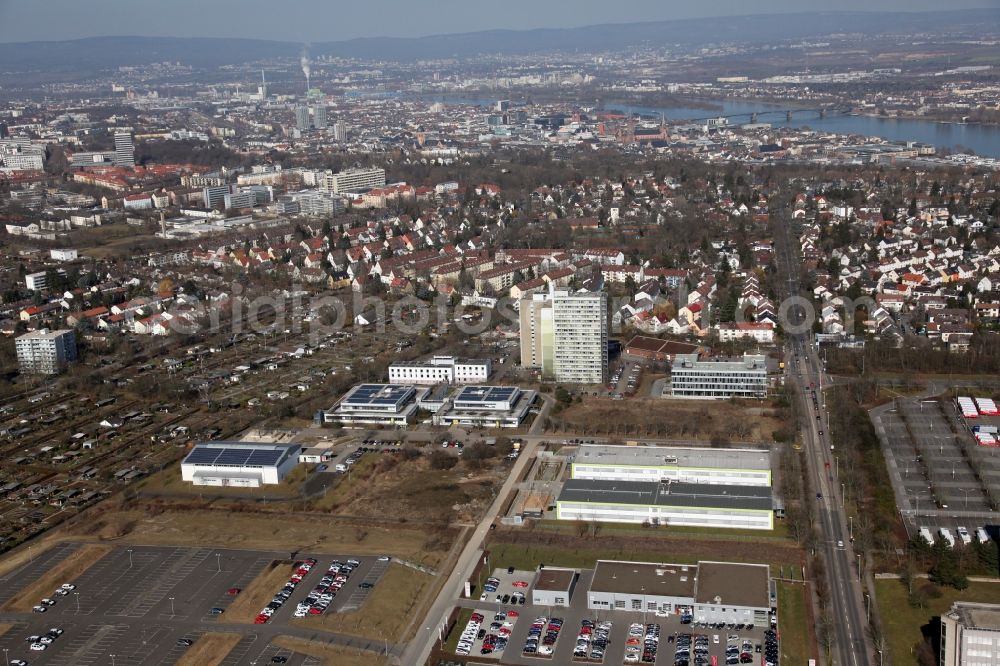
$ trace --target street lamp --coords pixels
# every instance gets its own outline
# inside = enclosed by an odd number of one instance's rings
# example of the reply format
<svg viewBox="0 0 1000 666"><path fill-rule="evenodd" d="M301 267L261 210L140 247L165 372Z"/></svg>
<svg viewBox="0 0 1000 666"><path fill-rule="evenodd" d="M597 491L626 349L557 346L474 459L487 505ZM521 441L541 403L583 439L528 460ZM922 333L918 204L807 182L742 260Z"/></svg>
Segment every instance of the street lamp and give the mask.
<svg viewBox="0 0 1000 666"><path fill-rule="evenodd" d="M133 551L131 548L126 550L129 556L129 569L133 568L133 557L132 555Z"/></svg>
<svg viewBox="0 0 1000 666"><path fill-rule="evenodd" d="M174 597L169 597L169 600L171 604L171 617L175 616L174 605Z"/></svg>
<svg viewBox="0 0 1000 666"><path fill-rule="evenodd" d="M76 602L76 606L77 614L81 613L80 612L79 592L75 592L72 594L74 594Z"/></svg>
<svg viewBox="0 0 1000 666"><path fill-rule="evenodd" d="M216 552L215 554L217 562L217 573L221 573L220 553Z"/></svg>
<svg viewBox="0 0 1000 666"><path fill-rule="evenodd" d="M112 661L112 666L116 665L115 664L115 654L111 654L109 655Z"/></svg>
<svg viewBox="0 0 1000 666"><path fill-rule="evenodd" d="M866 621L870 624L870 596L867 592L864 594L866 603Z"/></svg>
<svg viewBox="0 0 1000 666"><path fill-rule="evenodd" d="M6 666L9 666L10 662L9 661L9 649L7 648L3 648L4 655L5 659L5 662Z"/></svg>

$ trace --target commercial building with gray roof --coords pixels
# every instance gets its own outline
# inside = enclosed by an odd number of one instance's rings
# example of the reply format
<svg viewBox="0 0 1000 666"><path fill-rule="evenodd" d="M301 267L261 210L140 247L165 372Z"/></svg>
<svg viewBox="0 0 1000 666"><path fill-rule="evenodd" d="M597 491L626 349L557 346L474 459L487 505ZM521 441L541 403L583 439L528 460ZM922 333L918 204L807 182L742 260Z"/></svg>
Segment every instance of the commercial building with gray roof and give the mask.
<svg viewBox="0 0 1000 666"><path fill-rule="evenodd" d="M564 484L556 502L557 519L608 522L769 530L773 529L772 495L769 487L712 484L668 483L643 481L587 480L571 479Z"/></svg>
<svg viewBox="0 0 1000 666"><path fill-rule="evenodd" d="M571 479L630 481L665 481L689 483L758 486L767 487L772 485L770 451L754 449L724 449L684 447L585 445L580 446L571 463Z"/></svg>

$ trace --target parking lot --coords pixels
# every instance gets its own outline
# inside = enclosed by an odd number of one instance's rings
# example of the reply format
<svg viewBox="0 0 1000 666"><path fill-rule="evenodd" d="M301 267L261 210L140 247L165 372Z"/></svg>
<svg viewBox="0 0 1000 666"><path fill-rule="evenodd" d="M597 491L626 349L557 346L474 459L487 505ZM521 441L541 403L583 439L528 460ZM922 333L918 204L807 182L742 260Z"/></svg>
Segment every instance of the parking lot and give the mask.
<svg viewBox="0 0 1000 666"><path fill-rule="evenodd" d="M681 623L679 614L660 617L651 612L646 613L617 610L590 610L586 608L586 594L593 572L584 570L578 579L568 608L552 606L535 606L531 604L531 588L516 588L511 584L518 579L533 583L534 573L517 571L509 575L506 569L492 572L501 582L496 592L488 595L489 601L466 600L465 606L482 614L488 627L496 611L515 609L518 615L511 629L511 634L502 658L504 664L536 665L540 663L566 664L573 663L600 663L616 665L626 663L625 658L630 624L641 623L645 634L645 625L654 624L659 626L659 647L653 664L674 665L676 637L682 634L707 636L710 657L716 657L718 665L726 664L727 637L737 635L740 648L745 639L754 646L754 663L760 663L761 654L756 652L757 644L763 646L766 627L758 626L751 629L718 629ZM547 624L554 618L563 621L551 656L524 654L523 650L533 622L538 618L545 618ZM602 622L610 622L608 643L603 655L603 661L574 658L584 620L593 624L595 630ZM524 591L527 596L526 605L496 604L494 595L501 592L506 594L515 589ZM482 656L477 642L469 656L479 659L496 658L495 654ZM460 633L464 627L456 627Z"/></svg>
<svg viewBox="0 0 1000 666"><path fill-rule="evenodd" d="M290 600L274 614L267 626L227 624L225 611L238 597L227 592L232 588L245 589L272 561L287 559L290 553L238 551L225 549L122 546L103 557L72 582L77 588L65 596L52 596L56 603L44 613L0 613L0 621L12 622L15 627L0 637L0 650L6 649L11 659L20 658L32 664L74 665L109 664L123 665L174 664L189 647L177 643L182 639L197 641L206 631L239 632L243 637L222 664L237 666L255 662L265 664L276 656L286 657L288 664L316 664L320 662L271 645L271 639L280 634L312 636L314 630L286 626L296 604L317 584L331 561L349 556L314 555L320 564L309 572ZM342 593L337 596L327 612L357 609L363 604L371 588L360 583L377 584L389 563L367 556L357 559L360 563ZM9 596L76 551L75 544L64 544L4 576L3 592ZM43 651L32 651L26 637L57 627L65 631Z"/></svg>
<svg viewBox="0 0 1000 666"><path fill-rule="evenodd" d="M946 410L953 409L949 401L907 399L897 401L893 408L887 410L877 419L885 433L887 459L897 495L907 505L900 508L911 521L911 528L928 527L934 535L941 526L954 532L959 525L973 532L978 528L992 523L990 494L1000 491L1000 457L995 449L978 446L972 437L961 425L960 420Z"/></svg>

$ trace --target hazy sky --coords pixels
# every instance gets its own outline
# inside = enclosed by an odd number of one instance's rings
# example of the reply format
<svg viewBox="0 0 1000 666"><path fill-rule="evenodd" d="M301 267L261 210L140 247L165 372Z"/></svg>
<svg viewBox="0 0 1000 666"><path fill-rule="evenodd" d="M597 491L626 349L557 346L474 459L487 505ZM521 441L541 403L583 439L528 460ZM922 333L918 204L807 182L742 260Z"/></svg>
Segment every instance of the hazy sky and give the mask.
<svg viewBox="0 0 1000 666"><path fill-rule="evenodd" d="M0 41L8 42L110 35L195 36L246 37L306 42L331 41L370 36L416 36L504 28L570 27L603 23L757 13L801 12L818 9L919 11L981 7L1000 8L1000 0L910 0L757 0L749 4L744 0L493 0L155 0L0 0Z"/></svg>

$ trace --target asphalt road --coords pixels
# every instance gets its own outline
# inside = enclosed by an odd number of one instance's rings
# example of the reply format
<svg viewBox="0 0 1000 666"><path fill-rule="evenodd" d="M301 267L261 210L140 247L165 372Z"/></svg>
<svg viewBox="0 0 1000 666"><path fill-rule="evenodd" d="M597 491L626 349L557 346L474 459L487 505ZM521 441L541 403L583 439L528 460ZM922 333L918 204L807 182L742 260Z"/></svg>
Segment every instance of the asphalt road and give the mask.
<svg viewBox="0 0 1000 666"><path fill-rule="evenodd" d="M821 363L808 333L788 333L787 338L786 377L800 404L801 427L808 468L816 492L821 493L816 517L822 538L821 549L825 561L830 591L830 616L833 632L829 656L835 666L862 666L870 663L873 654L864 620L863 592L860 582L860 562L852 547L841 484L832 473L836 464L829 437L823 387L828 382ZM786 221L784 225L785 249L783 260L785 296L799 296L798 264L789 225ZM792 306L787 314L792 325L804 322L804 312ZM811 396L805 388L816 384L818 408L813 407Z"/></svg>

